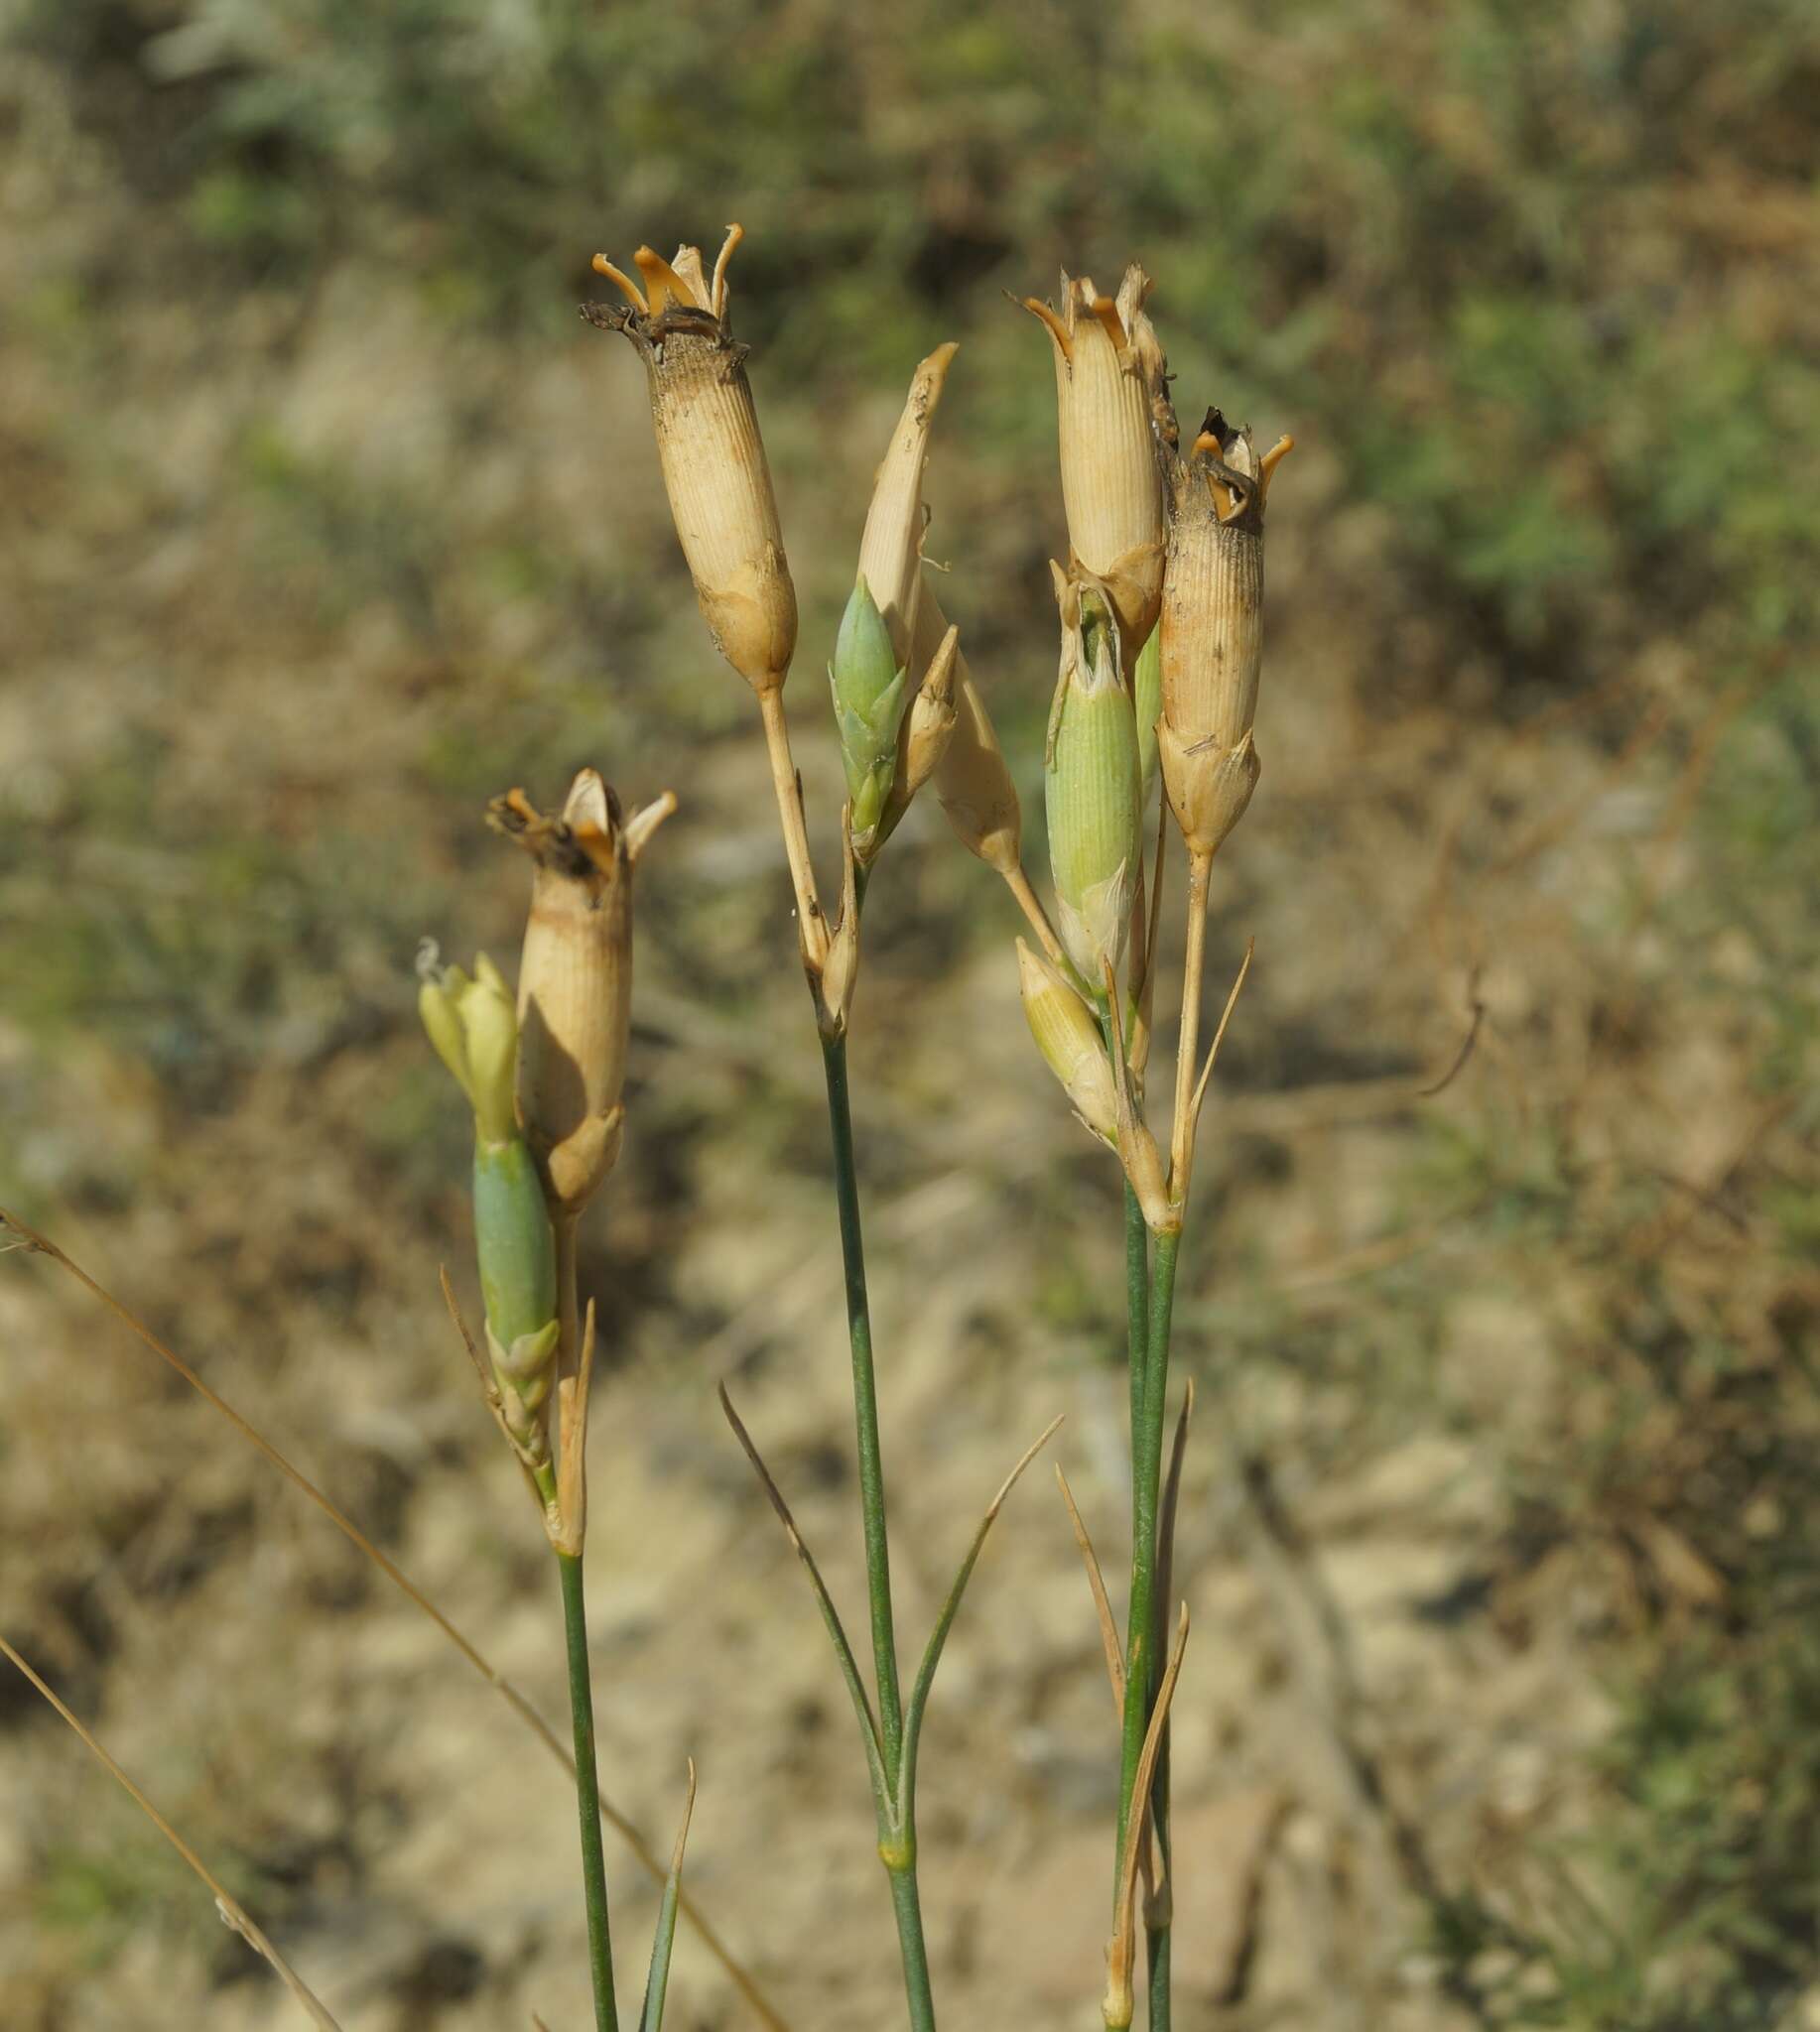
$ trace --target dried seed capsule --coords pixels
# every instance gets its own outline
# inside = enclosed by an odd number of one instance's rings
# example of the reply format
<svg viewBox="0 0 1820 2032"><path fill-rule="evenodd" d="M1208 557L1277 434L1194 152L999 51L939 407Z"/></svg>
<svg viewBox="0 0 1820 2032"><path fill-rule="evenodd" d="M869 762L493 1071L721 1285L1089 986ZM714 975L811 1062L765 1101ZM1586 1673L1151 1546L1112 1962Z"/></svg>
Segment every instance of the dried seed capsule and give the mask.
<svg viewBox="0 0 1820 2032"><path fill-rule="evenodd" d="M1046 324L1054 341L1061 472L1070 544L1075 559L1104 583L1116 612L1128 655L1142 646L1154 627L1163 573L1165 510L1152 424L1155 401L1166 389L1162 351L1143 308L1152 284L1136 264L1127 267L1115 300L1102 295L1091 279L1062 277L1061 315L1032 297L1023 306Z"/></svg>
<svg viewBox="0 0 1820 2032"><path fill-rule="evenodd" d="M536 864L521 965L518 1004L520 1038L516 1094L518 1118L544 1172L554 1213L574 1217L586 1203L617 1157L631 994L632 869L641 846L675 805L668 795L626 821L615 796L594 770L585 769L577 775L560 818L546 819L517 790L492 802L489 820L531 854Z"/></svg>
<svg viewBox="0 0 1820 2032"><path fill-rule="evenodd" d="M1117 1140L1118 1110L1112 1071L1099 1025L1084 999L1057 967L1019 939L1016 943L1022 1003L1026 1018L1039 1051L1064 1087L1080 1119L1095 1134L1110 1144Z"/></svg>
<svg viewBox="0 0 1820 2032"><path fill-rule="evenodd" d="M1105 588L1076 568L1067 574L1053 567L1062 621L1062 648L1046 755L1045 791L1052 876L1058 905L1058 931L1071 959L1089 984L1101 984L1107 964L1117 971L1128 940L1133 894L1142 867L1137 734L1132 699L1125 678L1116 620Z"/></svg>
<svg viewBox="0 0 1820 2032"><path fill-rule="evenodd" d="M897 767L899 726L903 716L906 671L897 658L889 630L861 572L845 610L829 674L847 789L853 846L863 859L871 846Z"/></svg>
<svg viewBox="0 0 1820 2032"><path fill-rule="evenodd" d="M633 256L643 287L598 254L592 266L622 290L626 307L584 306L588 321L621 330L634 342L646 366L659 456L672 513L704 616L720 653L760 695L781 688L794 653L798 614L772 483L744 364L746 348L732 341L728 324L726 267L743 229L731 226L710 281L698 248L680 248L673 264L644 246Z"/></svg>
<svg viewBox="0 0 1820 2032"><path fill-rule="evenodd" d="M1286 438L1259 459L1248 430L1235 430L1214 410L1186 455L1173 461L1168 552L1159 632L1163 722L1158 744L1166 788L1191 851L1212 854L1243 814L1260 768L1251 736L1261 663L1264 506L1270 475L1292 444Z"/></svg>

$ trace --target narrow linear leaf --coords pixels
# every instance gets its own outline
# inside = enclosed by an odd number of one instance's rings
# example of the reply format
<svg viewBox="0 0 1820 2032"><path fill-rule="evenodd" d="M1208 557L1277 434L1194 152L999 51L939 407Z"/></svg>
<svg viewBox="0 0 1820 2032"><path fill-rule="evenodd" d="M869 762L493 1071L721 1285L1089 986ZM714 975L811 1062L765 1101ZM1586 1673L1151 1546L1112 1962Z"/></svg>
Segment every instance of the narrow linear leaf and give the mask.
<svg viewBox="0 0 1820 2032"><path fill-rule="evenodd" d="M881 1806L889 1805L889 1787L886 1780L879 1729L844 1626L815 1560L802 1537L784 1498L732 1403L723 1383L717 1388L721 1407L807 1574L839 1661L859 1722L875 1794Z"/></svg>
<svg viewBox="0 0 1820 2032"><path fill-rule="evenodd" d="M686 1801L655 1929L650 1965L640 2021L640 2032L660 2032L677 1919L684 1854L698 1788L694 1759L688 1761L688 1779Z"/></svg>
<svg viewBox="0 0 1820 2032"><path fill-rule="evenodd" d="M1120 1863L1114 1906L1114 1931L1107 1949L1108 1982L1106 2024L1130 2023L1130 1975L1134 1957L1135 1897L1140 1840L1128 1839ZM1190 1621L1185 1601L1180 1608L1177 1632L1143 1743L1132 1796L1132 1830L1138 1829L1147 1810L1162 1734L1183 1662ZM1120 2019L1113 2005L1122 2003L1124 2014Z"/></svg>
<svg viewBox="0 0 1820 2032"><path fill-rule="evenodd" d="M997 1514L1026 1467L1065 1421L1065 1415L1058 1415L1021 1456L990 1501L932 1629L905 1714L902 1763L897 1808L900 1824L910 1826L914 1813L917 1758L921 1729L933 1682L940 1658L975 1564Z"/></svg>
<svg viewBox="0 0 1820 2032"><path fill-rule="evenodd" d="M1115 1707L1122 1714L1125 1678L1122 1649L1098 1558L1061 1464L1057 1461L1055 1470L1061 1494L1071 1520L1077 1545L1082 1555L1097 1613Z"/></svg>
<svg viewBox="0 0 1820 2032"><path fill-rule="evenodd" d="M212 1895L222 1921L274 1969L282 1983L320 2032L341 2032L336 2020L314 1994L243 1908L71 1711L4 1637L0 1635L0 1650L65 1721L141 1810Z"/></svg>
<svg viewBox="0 0 1820 2032"><path fill-rule="evenodd" d="M1177 1512L1186 1444L1195 1404L1196 1392L1193 1377L1186 1379L1184 1398L1176 1425L1159 1512L1155 1598L1159 1606L1171 1599Z"/></svg>

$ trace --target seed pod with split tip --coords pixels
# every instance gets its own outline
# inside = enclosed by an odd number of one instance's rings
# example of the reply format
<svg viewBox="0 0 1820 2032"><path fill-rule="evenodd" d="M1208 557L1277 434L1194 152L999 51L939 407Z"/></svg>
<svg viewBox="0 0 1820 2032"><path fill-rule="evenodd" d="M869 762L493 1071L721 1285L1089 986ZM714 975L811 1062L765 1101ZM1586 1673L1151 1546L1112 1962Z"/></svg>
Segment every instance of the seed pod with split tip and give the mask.
<svg viewBox="0 0 1820 2032"><path fill-rule="evenodd" d="M489 822L531 854L536 867L521 965L518 1005L520 1039L516 1100L520 1122L543 1171L553 1215L573 1219L585 1206L617 1156L630 1015L633 866L645 842L676 804L669 793L626 821L615 795L592 769L578 774L559 818L545 818L518 790L492 802Z"/></svg>
<svg viewBox="0 0 1820 2032"><path fill-rule="evenodd" d="M1242 814L1258 775L1258 763L1251 735L1261 664L1264 507L1271 473L1293 442L1285 439L1259 459L1248 430L1235 430L1214 410L1188 452L1173 461L1168 557L1159 629L1163 729L1159 736L1160 761L1170 801L1192 852L1212 855Z"/></svg>
<svg viewBox="0 0 1820 2032"><path fill-rule="evenodd" d="M1064 1087L1080 1119L1096 1135L1112 1144L1118 1133L1117 1102L1112 1071L1098 1022L1081 994L1046 956L1031 950L1021 938L1016 943L1022 1003L1026 1018L1039 1051Z"/></svg>
<svg viewBox="0 0 1820 2032"><path fill-rule="evenodd" d="M1062 943L1085 980L1099 983L1108 963L1116 973L1128 941L1133 895L1142 867L1137 735L1132 699L1125 678L1116 622L1105 588L1077 569L1067 573L1054 567L1062 623L1062 651L1047 743L1045 789L1051 863Z"/></svg>
<svg viewBox="0 0 1820 2032"><path fill-rule="evenodd" d="M537 1415L547 1396L559 1334L555 1236L541 1179L514 1117L513 1088L519 1051L518 1023L510 990L488 958L480 955L471 978L458 967L439 968L433 945L427 944L419 957L421 1015L434 1046L466 1093L475 1115L475 1145L472 1180L475 1238L489 1348L509 1427L523 1443L538 1429Z"/></svg>
<svg viewBox="0 0 1820 2032"><path fill-rule="evenodd" d="M598 254L592 265L618 287L627 301L624 307L584 306L588 321L622 330L634 342L646 366L659 455L671 508L704 618L720 653L760 695L782 686L795 650L798 614L772 483L744 364L745 348L733 341L728 324L726 267L743 229L732 225L710 280L699 249L684 246L671 263L646 246L633 256L643 287Z"/></svg>
<svg viewBox="0 0 1820 2032"><path fill-rule="evenodd" d="M1021 848L1021 806L988 711L958 647L955 658L956 720L933 776L938 796L953 829L967 849L1006 877L1019 872ZM917 606L913 657L926 668L936 657L949 626L933 587L924 585Z"/></svg>
<svg viewBox="0 0 1820 2032"><path fill-rule="evenodd" d="M890 633L861 573L849 598L838 634L830 679L847 788L854 847L865 858L873 843L896 769L907 671L897 660Z"/></svg>
<svg viewBox="0 0 1820 2032"><path fill-rule="evenodd" d="M1135 263L1126 269L1116 299L1102 296L1091 279L1062 277L1062 312L1029 298L1023 306L1044 322L1054 343L1062 483L1071 550L1082 566L1103 581L1116 611L1128 656L1140 649L1155 624L1163 571L1166 516L1151 420L1156 399L1165 396L1164 358L1144 307L1152 284Z"/></svg>
<svg viewBox="0 0 1820 2032"><path fill-rule="evenodd" d="M930 433L957 344L948 341L920 362L913 376L906 401L877 473L860 546L858 573L867 582L890 635L896 662L915 671L922 667L915 658L917 609L922 589L922 548L929 515L922 491Z"/></svg>

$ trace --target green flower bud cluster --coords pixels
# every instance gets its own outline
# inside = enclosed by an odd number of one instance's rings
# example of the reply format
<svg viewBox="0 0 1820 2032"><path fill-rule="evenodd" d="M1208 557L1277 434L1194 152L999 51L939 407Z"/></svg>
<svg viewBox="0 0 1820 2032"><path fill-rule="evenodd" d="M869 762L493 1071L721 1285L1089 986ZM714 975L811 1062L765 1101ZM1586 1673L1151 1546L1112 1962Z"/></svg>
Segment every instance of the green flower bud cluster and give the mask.
<svg viewBox="0 0 1820 2032"><path fill-rule="evenodd" d="M427 946L420 957L420 1013L431 1042L468 1098L474 1116L475 1144L472 1179L475 1238L489 1351L508 1427L522 1446L533 1450L546 1441L539 1413L550 1391L560 1331L555 1234L539 1171L518 1127L514 1102L519 1037L514 999L499 971L483 953L470 976L458 967L439 968L433 947Z"/></svg>

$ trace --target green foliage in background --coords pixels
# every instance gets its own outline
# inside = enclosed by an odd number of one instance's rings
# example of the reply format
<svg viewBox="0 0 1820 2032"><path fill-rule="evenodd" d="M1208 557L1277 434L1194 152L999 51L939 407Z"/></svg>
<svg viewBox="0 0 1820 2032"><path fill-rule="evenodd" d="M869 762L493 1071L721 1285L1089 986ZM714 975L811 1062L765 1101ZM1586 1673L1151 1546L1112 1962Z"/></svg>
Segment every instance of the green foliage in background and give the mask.
<svg viewBox="0 0 1820 2032"><path fill-rule="evenodd" d="M1810 233L1811 103L1820 78L1809 12L1798 0L1759 0L1723 14L1689 0L1599 9L1476 0L1426 16L1306 0L1259 26L1197 30L1191 11L1040 0L1018 9L920 0L859 24L839 0L771 10L729 0L585 5L579 0L37 0L27 37L88 74L94 118L209 255L242 279L298 286L349 252L398 261L449 322L553 325L588 288L586 254L658 231L711 239L724 217L743 219L740 321L772 372L900 379L904 359L982 315L998 289L1042 287L1064 258L1112 270L1133 252L1166 280L1158 305L1190 407L1206 392L1338 457L1344 494L1392 516L1401 594L1453 630L1405 680L1442 685L1465 662L1510 682L1585 683L1652 625L1691 630L1717 681L1813 637L1820 471L1794 449L1820 437L1820 379L1796 304L1762 300L1755 266ZM991 395L982 426L1014 440L1047 428L1040 385Z"/></svg>

